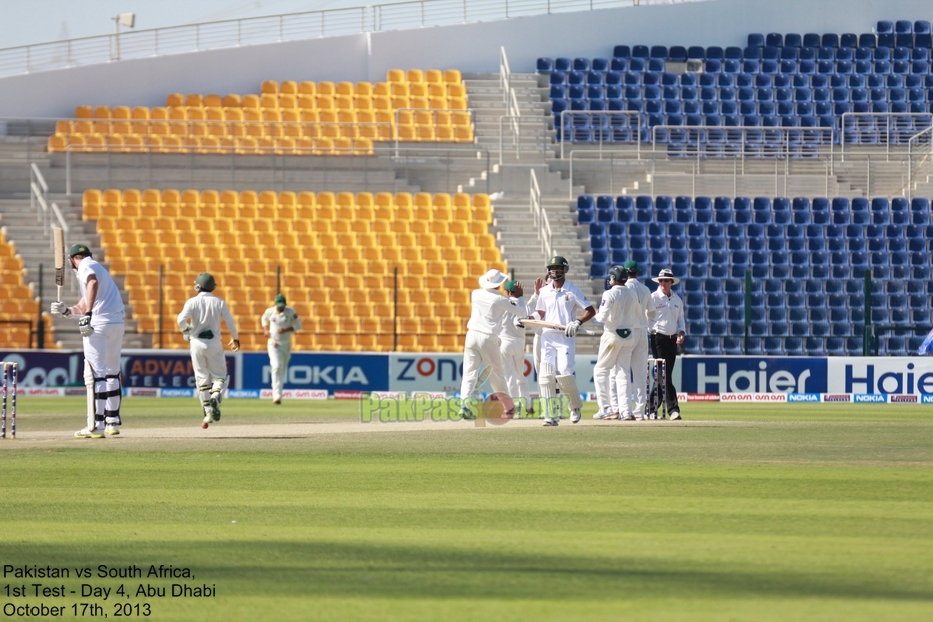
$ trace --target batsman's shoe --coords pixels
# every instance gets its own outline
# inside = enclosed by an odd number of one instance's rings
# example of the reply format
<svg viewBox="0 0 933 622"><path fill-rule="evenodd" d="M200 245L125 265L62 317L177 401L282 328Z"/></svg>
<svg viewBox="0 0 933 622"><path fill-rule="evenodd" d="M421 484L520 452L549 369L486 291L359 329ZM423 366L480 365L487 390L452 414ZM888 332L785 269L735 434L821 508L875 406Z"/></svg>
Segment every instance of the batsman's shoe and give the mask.
<svg viewBox="0 0 933 622"><path fill-rule="evenodd" d="M670 415L670 420L682 420L681 415L679 411L673 411Z"/></svg>
<svg viewBox="0 0 933 622"><path fill-rule="evenodd" d="M219 408L219 404L217 398L211 396L210 403L210 408L213 422L218 422L221 418L221 413Z"/></svg>
<svg viewBox="0 0 933 622"><path fill-rule="evenodd" d="M99 439L105 437L105 432L104 428L96 428L90 429L86 427L81 430L75 433L75 438L88 439Z"/></svg>
<svg viewBox="0 0 933 622"><path fill-rule="evenodd" d="M581 420L582 416L580 409L573 409L571 412L570 419L571 423L576 424Z"/></svg>
<svg viewBox="0 0 933 622"><path fill-rule="evenodd" d="M465 420L475 420L477 415L468 409L460 409L460 416Z"/></svg>
<svg viewBox="0 0 933 622"><path fill-rule="evenodd" d="M213 416L210 414L205 414L202 421L202 427L206 428L209 424L213 422Z"/></svg>
<svg viewBox="0 0 933 622"><path fill-rule="evenodd" d="M544 420L543 425L545 427L557 427L559 424L559 419L553 418L547 418L547 416Z"/></svg>
<svg viewBox="0 0 933 622"><path fill-rule="evenodd" d="M115 425L107 425L105 428L105 435L112 436L119 435L120 433L119 427Z"/></svg>

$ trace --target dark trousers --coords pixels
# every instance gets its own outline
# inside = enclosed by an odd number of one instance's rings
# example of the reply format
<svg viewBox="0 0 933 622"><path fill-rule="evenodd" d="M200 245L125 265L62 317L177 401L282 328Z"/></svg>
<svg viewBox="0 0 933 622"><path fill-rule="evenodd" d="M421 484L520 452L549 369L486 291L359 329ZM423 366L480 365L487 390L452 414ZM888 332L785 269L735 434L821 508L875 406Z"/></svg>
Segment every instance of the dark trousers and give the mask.
<svg viewBox="0 0 933 622"><path fill-rule="evenodd" d="M664 360L666 364L665 400L668 413L679 412L676 390L673 383L673 376L675 361L677 354L677 350L676 335L671 336L652 333L650 337L651 352L653 358L659 358Z"/></svg>

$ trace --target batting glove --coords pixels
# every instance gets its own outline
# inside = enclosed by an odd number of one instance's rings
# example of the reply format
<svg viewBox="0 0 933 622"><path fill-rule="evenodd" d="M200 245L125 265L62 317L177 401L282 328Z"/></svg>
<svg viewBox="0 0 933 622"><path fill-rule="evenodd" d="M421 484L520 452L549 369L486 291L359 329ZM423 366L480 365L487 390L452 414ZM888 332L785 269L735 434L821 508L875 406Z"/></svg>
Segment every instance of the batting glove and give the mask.
<svg viewBox="0 0 933 622"><path fill-rule="evenodd" d="M66 307L65 303L61 301L57 301L50 304L50 313L53 315L66 317L70 315L70 311L68 307Z"/></svg>
<svg viewBox="0 0 933 622"><path fill-rule="evenodd" d="M566 337L575 337L579 328L582 323L580 320L575 320L566 325L565 332Z"/></svg>
<svg viewBox="0 0 933 622"><path fill-rule="evenodd" d="M82 337L89 337L94 333L94 329L91 325L92 313L88 312L83 316L79 320L78 327L79 325L79 331Z"/></svg>
<svg viewBox="0 0 933 622"><path fill-rule="evenodd" d="M524 329L525 327L522 321L523 318L517 318L514 320L514 324L517 328L521 328Z"/></svg>

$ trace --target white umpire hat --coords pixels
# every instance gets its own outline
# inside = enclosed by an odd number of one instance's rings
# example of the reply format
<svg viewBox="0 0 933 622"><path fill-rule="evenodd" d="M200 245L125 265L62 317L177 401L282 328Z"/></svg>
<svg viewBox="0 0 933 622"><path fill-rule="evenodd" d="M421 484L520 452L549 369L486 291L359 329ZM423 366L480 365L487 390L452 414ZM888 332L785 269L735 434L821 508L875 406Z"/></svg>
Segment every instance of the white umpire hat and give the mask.
<svg viewBox="0 0 933 622"><path fill-rule="evenodd" d="M497 289L508 280L508 276L500 271L492 268L479 278L479 284L482 289Z"/></svg>
<svg viewBox="0 0 933 622"><path fill-rule="evenodd" d="M659 283L661 279L668 279L673 281L672 285L676 285L680 282L679 278L674 277L673 272L669 269L660 269L658 276L652 279L655 282Z"/></svg>

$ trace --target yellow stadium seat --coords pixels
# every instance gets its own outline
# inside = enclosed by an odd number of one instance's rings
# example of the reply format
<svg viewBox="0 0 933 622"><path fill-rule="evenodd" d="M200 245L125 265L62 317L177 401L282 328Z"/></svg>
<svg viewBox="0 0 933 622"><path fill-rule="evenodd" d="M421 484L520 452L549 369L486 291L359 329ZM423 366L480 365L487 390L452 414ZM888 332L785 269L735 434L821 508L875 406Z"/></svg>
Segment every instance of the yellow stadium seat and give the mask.
<svg viewBox="0 0 933 622"><path fill-rule="evenodd" d="M462 83L462 77L460 71L455 69L449 69L444 72L444 81L448 83L457 84Z"/></svg>
<svg viewBox="0 0 933 622"><path fill-rule="evenodd" d="M316 95L317 91L315 82L311 81L301 81L298 86L298 95Z"/></svg>
<svg viewBox="0 0 933 622"><path fill-rule="evenodd" d="M75 118L81 119L84 118L91 118L93 115L93 110L91 106L83 106L77 106L75 112Z"/></svg>

